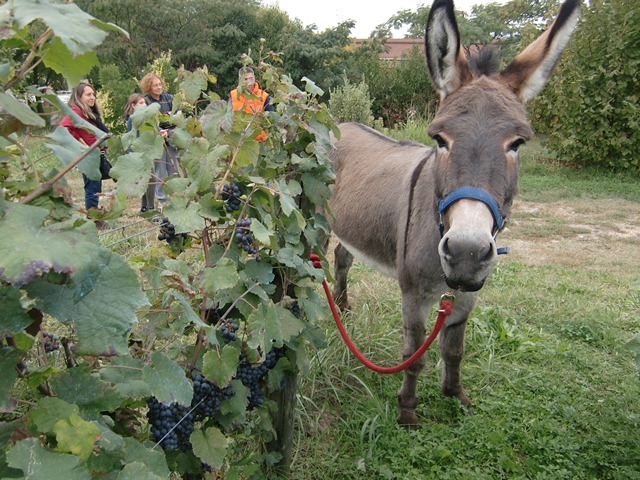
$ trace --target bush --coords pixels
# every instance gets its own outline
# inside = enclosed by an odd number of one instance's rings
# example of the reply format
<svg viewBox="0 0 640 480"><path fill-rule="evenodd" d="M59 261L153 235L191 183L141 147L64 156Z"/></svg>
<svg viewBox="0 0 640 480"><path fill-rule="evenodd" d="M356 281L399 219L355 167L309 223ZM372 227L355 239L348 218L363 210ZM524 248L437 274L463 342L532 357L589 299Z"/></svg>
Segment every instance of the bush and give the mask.
<svg viewBox="0 0 640 480"><path fill-rule="evenodd" d="M640 172L639 156L640 146L640 106L638 96L640 89L640 11L636 3L623 0L604 1L591 1L590 9L585 6L579 32L573 37L557 76L550 82L544 95L535 102L531 110L534 127L549 134L548 146L561 158L586 165L604 167L609 170Z"/></svg>
<svg viewBox="0 0 640 480"><path fill-rule="evenodd" d="M391 61L380 61L377 53L359 58L357 62L357 67L364 75L372 97L372 109L374 117L381 117L384 121L385 126L392 128L396 125L414 116L427 118L434 114L437 96L430 83L423 51L419 47L414 47L411 52L403 54L402 59Z"/></svg>
<svg viewBox="0 0 640 480"><path fill-rule="evenodd" d="M345 75L344 78L344 85L331 90L329 105L330 112L338 122L357 122L371 126L373 123L373 117L371 111L372 102L367 84L363 81L357 84L351 83Z"/></svg>

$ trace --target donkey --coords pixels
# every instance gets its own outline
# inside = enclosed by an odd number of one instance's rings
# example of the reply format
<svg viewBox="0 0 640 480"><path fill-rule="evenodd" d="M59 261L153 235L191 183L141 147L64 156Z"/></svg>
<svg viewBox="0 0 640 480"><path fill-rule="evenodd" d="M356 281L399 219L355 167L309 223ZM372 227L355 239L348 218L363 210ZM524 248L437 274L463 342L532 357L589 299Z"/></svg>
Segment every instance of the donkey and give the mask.
<svg viewBox="0 0 640 480"><path fill-rule="evenodd" d="M383 273L396 278L401 289L404 340L403 359L410 357L425 340L425 318L431 306L449 289L455 290L455 306L438 338L443 363L442 393L456 398L471 411L471 401L464 393L460 376L460 365L464 352L464 333L468 317L476 302L478 294L497 259L496 235L504 226L516 193L519 162L518 147L534 135L523 105L542 90L568 41L578 19L582 0L566 0L552 26L499 73L490 72L480 64L480 74L471 68L462 50L452 0L434 0L426 28L426 58L431 81L440 95L440 106L427 132L438 144L434 147L408 142L397 142L365 126L355 123L340 124L341 135L330 155L335 167L336 174L328 221L339 242L335 252L335 279L334 296L342 310L348 309L347 276L354 255ZM399 424L417 425L416 379L426 363L424 356L406 371L398 394Z"/></svg>

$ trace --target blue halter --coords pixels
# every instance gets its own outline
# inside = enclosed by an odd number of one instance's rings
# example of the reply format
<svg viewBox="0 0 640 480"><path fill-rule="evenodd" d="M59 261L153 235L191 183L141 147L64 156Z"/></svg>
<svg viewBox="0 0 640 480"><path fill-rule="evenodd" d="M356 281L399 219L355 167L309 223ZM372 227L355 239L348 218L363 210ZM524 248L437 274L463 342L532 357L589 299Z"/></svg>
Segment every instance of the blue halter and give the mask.
<svg viewBox="0 0 640 480"><path fill-rule="evenodd" d="M483 202L490 210L492 214L496 231L494 239L505 224L505 220L502 215L499 207L493 196L486 191L478 188L466 186L460 187L455 190L442 199L437 199L438 212L441 217L446 210L455 202L462 199L470 199ZM497 248L497 255L509 253L509 247ZM442 237L444 233L444 227L441 219L439 225L440 236Z"/></svg>

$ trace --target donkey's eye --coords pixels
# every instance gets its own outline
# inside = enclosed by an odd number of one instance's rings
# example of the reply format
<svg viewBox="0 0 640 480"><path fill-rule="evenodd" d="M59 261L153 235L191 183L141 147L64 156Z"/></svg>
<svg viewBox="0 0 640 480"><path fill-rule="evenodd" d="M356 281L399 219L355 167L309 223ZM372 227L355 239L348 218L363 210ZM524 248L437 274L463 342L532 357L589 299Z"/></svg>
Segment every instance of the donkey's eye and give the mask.
<svg viewBox="0 0 640 480"><path fill-rule="evenodd" d="M446 149L448 148L447 144L443 138L439 135L435 135L432 137L437 143L438 148L442 148Z"/></svg>
<svg viewBox="0 0 640 480"><path fill-rule="evenodd" d="M511 143L508 148L509 151L516 152L518 151L519 147L525 143L525 140L520 138Z"/></svg>

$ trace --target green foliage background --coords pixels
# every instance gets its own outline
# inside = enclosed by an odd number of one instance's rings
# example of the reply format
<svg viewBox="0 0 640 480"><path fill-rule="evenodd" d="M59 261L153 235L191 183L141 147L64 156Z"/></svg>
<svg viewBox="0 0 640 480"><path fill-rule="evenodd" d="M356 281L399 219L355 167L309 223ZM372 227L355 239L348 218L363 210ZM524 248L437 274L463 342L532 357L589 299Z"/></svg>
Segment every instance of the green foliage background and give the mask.
<svg viewBox="0 0 640 480"><path fill-rule="evenodd" d="M636 2L621 0L600 1L596 0L583 7L582 20L559 66L560 71L546 88L545 94L535 101L531 110L535 128L549 134L548 146L562 159L581 165L598 167L613 171L628 171L640 174L640 68L640 5Z"/></svg>

